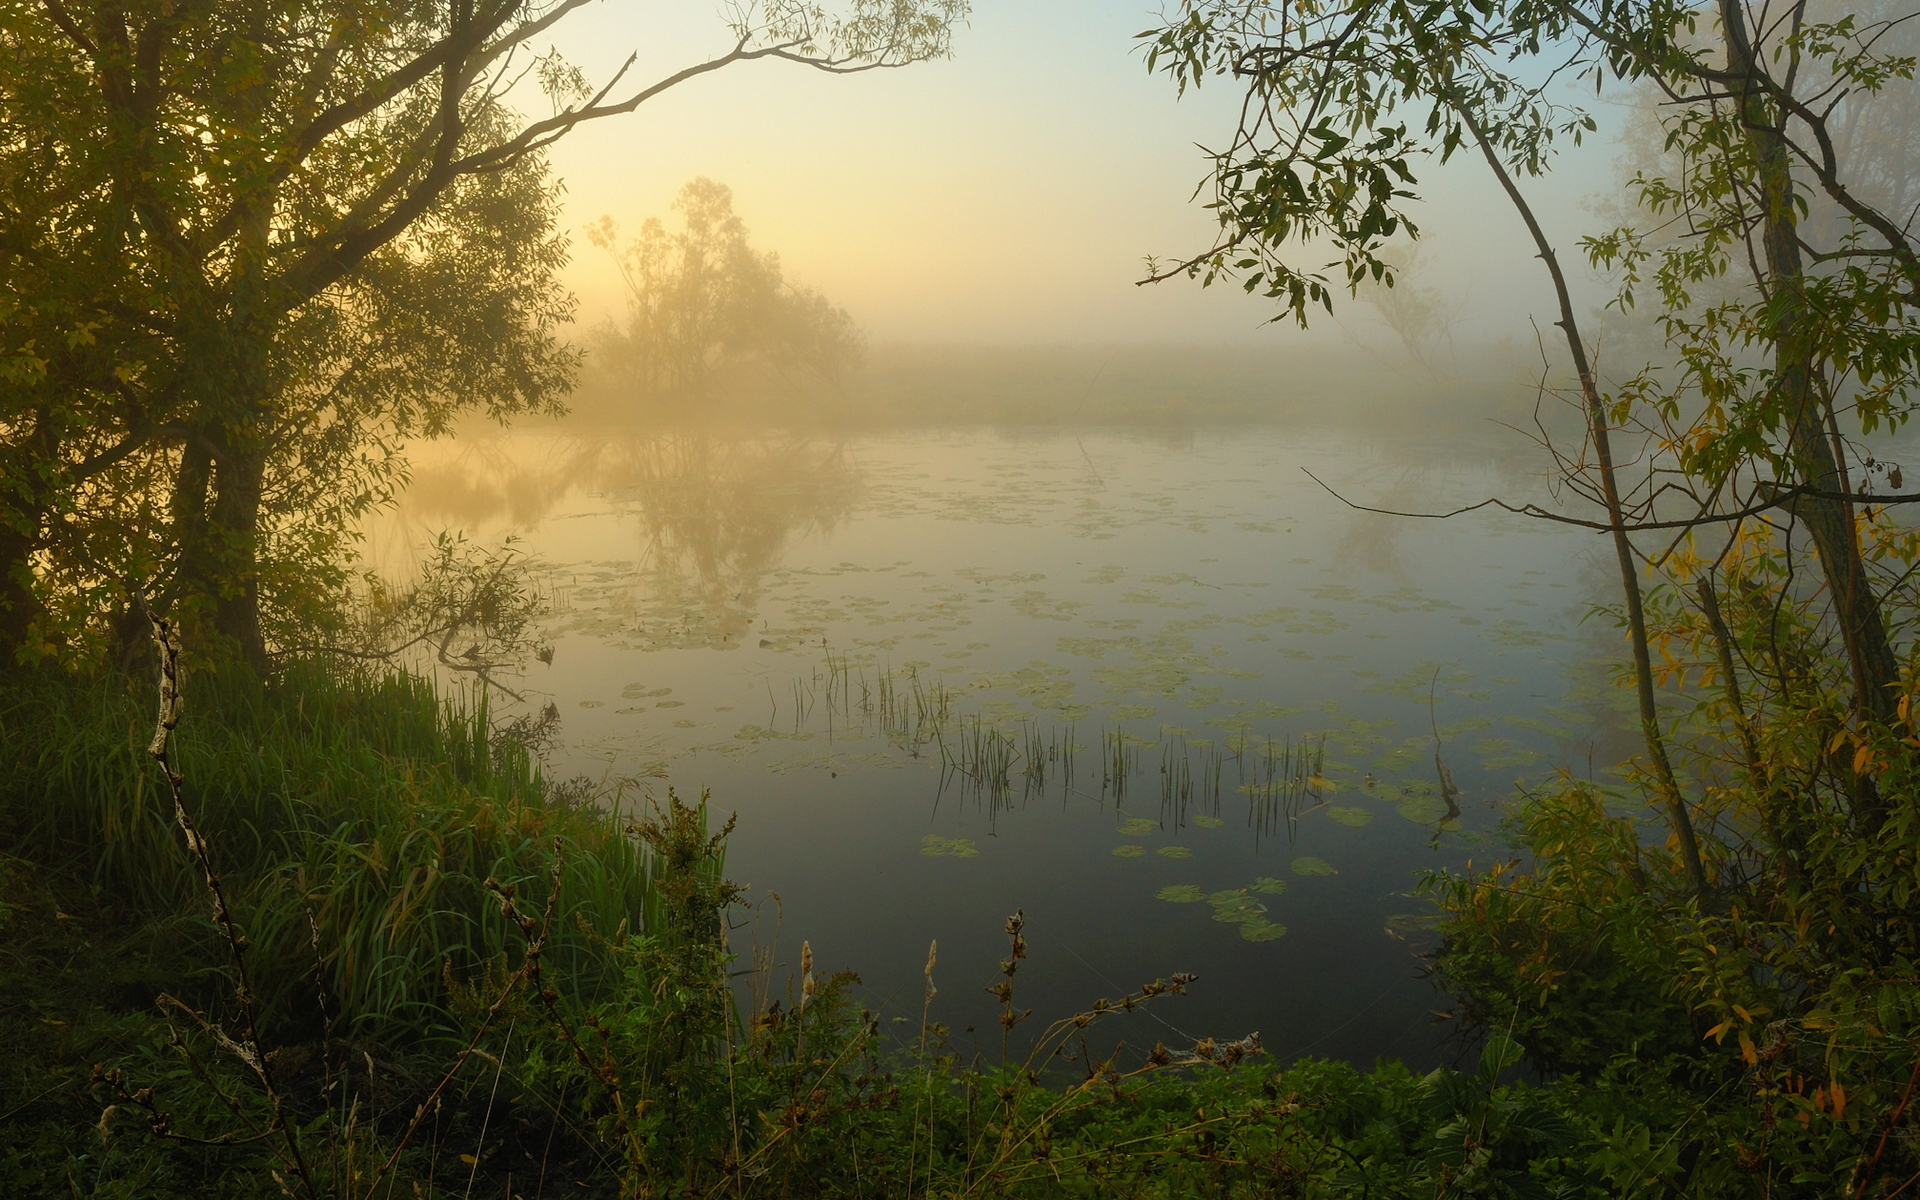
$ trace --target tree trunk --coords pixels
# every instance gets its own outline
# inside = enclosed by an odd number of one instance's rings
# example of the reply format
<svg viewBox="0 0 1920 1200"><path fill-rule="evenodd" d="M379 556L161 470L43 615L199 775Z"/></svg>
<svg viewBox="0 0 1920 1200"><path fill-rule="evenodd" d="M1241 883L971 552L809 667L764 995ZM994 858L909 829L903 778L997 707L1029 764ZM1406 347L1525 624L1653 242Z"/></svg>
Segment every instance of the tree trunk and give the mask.
<svg viewBox="0 0 1920 1200"><path fill-rule="evenodd" d="M32 553L40 546L36 521L30 528L31 532L15 527L15 520L24 520L24 514L8 514L14 519L0 524L0 669L12 666L25 646L37 620L45 611L33 587Z"/></svg>
<svg viewBox="0 0 1920 1200"><path fill-rule="evenodd" d="M234 643L249 664L264 674L270 665L261 626L258 588L260 522L266 452L256 445L230 452L216 462L215 492L208 521L215 541L224 548L225 575L216 594L215 629L224 638Z"/></svg>
<svg viewBox="0 0 1920 1200"><path fill-rule="evenodd" d="M1804 264L1799 242L1790 154L1779 113L1750 82L1736 91L1741 124L1760 171L1766 277L1763 281L1771 311L1776 398L1784 404L1788 421L1788 448L1797 484L1824 492L1845 494L1845 481L1826 431L1826 401L1816 384L1820 368L1816 362L1804 292ZM1860 550L1852 502L1802 494L1791 503L1791 510L1806 526L1815 546L1846 653L1855 694L1854 712L1881 725L1895 721L1898 666L1877 599L1868 580ZM1739 0L1720 0L1729 73L1750 78L1757 72Z"/></svg>
<svg viewBox="0 0 1920 1200"><path fill-rule="evenodd" d="M259 618L259 572L260 526L272 386L268 362L273 348L272 325L233 315L238 305L211 310L197 340L203 373L196 381L195 420L185 444L172 500L179 558L173 598L186 604L182 615L255 669L263 672L270 666Z"/></svg>
<svg viewBox="0 0 1920 1200"><path fill-rule="evenodd" d="M1710 888L1688 804L1675 777L1660 723L1638 569L1638 557L1630 542L1615 472L1605 406L1576 319L1568 286L1556 255L1525 196L1521 193L1484 129L1465 105L1455 102L1454 109L1471 133L1500 184L1526 225L1555 288L1562 329L1580 382L1590 439L1594 447L1626 609L1641 730L1658 791L1665 804L1682 868L1694 895L1705 896Z"/></svg>
<svg viewBox="0 0 1920 1200"><path fill-rule="evenodd" d="M207 621L206 632L218 637L258 671L269 665L258 613L258 529L263 487L265 453L261 448L236 446L233 438L215 439L203 434L189 441L175 486L172 506L179 540L179 568L174 594L196 618Z"/></svg>

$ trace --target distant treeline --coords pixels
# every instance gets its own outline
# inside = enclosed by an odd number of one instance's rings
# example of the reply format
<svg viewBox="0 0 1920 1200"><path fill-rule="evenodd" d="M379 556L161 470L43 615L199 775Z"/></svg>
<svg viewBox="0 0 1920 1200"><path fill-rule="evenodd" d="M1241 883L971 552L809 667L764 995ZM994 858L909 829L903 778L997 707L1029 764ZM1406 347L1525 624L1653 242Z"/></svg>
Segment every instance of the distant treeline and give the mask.
<svg viewBox="0 0 1920 1200"><path fill-rule="evenodd" d="M1520 351L1504 343L1460 350L1461 375L1443 375L1414 364L1345 345L1315 346L1291 342L1270 346L1150 345L886 345L866 350L863 368L842 378L737 367L714 372L700 404L670 402L616 370L590 364L580 386L569 398L569 424L602 427L662 419L770 419L797 424L971 424L1038 425L1134 423L1164 425L1252 421L1355 422L1390 416L1398 428L1482 428L1488 419L1529 422L1538 393Z"/></svg>

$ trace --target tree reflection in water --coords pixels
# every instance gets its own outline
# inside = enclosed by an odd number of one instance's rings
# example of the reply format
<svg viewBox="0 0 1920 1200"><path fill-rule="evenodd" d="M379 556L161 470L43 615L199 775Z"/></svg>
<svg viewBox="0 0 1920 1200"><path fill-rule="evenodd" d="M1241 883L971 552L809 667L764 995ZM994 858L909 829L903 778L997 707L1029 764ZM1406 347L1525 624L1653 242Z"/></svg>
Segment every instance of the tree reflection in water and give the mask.
<svg viewBox="0 0 1920 1200"><path fill-rule="evenodd" d="M490 541L511 533L528 533L591 496L602 497L636 522L640 533L638 560L618 585L625 597L601 591L626 628L620 631L653 647L738 645L754 618L766 578L792 539L830 530L851 511L864 490L860 472L840 442L812 436L763 431L737 435L713 430L679 429L599 437L473 439L436 462L429 447L397 514L408 544L447 527ZM596 550L596 559L626 559L618 547ZM403 564L376 557L376 565L390 570ZM399 559L401 547L391 547L386 558Z"/></svg>

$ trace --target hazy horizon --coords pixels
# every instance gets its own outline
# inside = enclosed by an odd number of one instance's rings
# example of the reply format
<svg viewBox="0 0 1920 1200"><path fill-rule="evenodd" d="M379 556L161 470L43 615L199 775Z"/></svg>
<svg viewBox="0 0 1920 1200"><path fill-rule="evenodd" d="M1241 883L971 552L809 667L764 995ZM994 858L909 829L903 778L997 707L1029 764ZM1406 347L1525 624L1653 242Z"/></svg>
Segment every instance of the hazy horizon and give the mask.
<svg viewBox="0 0 1920 1200"><path fill-rule="evenodd" d="M1380 324L1366 303L1349 301L1307 331L1269 324L1277 309L1231 284L1208 289L1184 279L1138 288L1146 255L1175 259L1206 247L1215 225L1193 194L1208 165L1197 145L1225 141L1237 110L1235 89L1214 82L1178 98L1165 77L1148 76L1132 36L1155 22L1151 7L1072 0L1041 6L983 0L955 39L952 59L845 78L778 63L742 63L672 89L627 117L578 129L550 152L574 254L562 277L580 299L579 324L588 329L624 307L615 266L581 234L588 223L610 215L628 232L667 210L684 182L701 175L728 186L756 247L778 253L789 276L847 309L874 344L1086 345L1137 342L1288 345L1366 336ZM1552 299L1524 232L1478 161L1461 160L1423 175L1428 194L1421 244L1431 262L1416 278L1458 303L1477 337L1527 336L1526 320ZM637 51L632 79L655 79L724 50L730 42L718 12L592 9L563 24L554 47L598 83ZM1591 141L1588 151L1528 188L1564 246L1597 221L1584 206L1611 170L1613 151Z"/></svg>

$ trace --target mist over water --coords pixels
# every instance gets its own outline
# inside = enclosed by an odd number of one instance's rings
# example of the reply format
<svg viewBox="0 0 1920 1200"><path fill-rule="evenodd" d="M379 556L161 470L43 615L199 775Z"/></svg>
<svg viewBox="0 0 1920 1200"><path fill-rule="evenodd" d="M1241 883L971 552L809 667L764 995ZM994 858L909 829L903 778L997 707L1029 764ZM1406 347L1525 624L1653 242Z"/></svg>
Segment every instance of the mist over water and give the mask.
<svg viewBox="0 0 1920 1200"><path fill-rule="evenodd" d="M733 949L770 966L744 985L779 995L806 938L819 968L856 970L883 1022L916 1016L929 941L941 944L934 1017L993 1050L991 982L1007 914L1024 908L1033 952L1018 998L1047 1020L1177 970L1201 976L1190 997L1129 1022L1130 1041L1262 1033L1273 1052L1432 1063L1449 1052L1420 955L1431 947L1426 906L1412 894L1419 873L1499 856L1493 808L1516 784L1561 769L1601 776L1625 754L1617 713L1629 698L1605 681L1612 626L1584 620L1605 584L1588 585L1596 544L1588 532L1499 514L1421 521L1355 511L1314 481L1374 506L1435 512L1492 496L1539 499L1531 445L1496 422L1494 401L1453 413L1353 390L1310 361L1290 379L1229 365L1209 377L1196 350L1170 361L1202 403L1152 411L1159 384L1139 373L1069 389L1087 359L1027 351L917 381L938 408L979 375L1031 377L975 396L976 412L1025 412L1026 424L836 420L781 427L747 415L698 425L588 420L415 446L413 486L367 535L372 562L397 574L441 528L489 542L511 537L543 563L553 656L512 682L529 708L559 711L553 771L623 785L625 801L711 789L716 819L738 812L727 872L752 890ZM1435 760L1435 737L1461 798L1450 820Z"/></svg>

